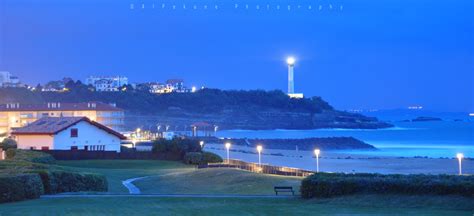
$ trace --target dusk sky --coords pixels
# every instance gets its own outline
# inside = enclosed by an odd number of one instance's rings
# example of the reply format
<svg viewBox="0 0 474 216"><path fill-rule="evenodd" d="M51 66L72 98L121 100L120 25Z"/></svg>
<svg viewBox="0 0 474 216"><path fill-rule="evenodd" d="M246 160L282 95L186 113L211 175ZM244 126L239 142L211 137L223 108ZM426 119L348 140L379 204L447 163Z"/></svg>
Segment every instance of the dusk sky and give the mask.
<svg viewBox="0 0 474 216"><path fill-rule="evenodd" d="M163 81L170 78L184 78L188 86L192 85L226 89L280 89L286 91L287 79L286 56L293 55L297 60L295 71L296 91L309 96L321 96L339 109L387 109L421 105L430 110L474 112L474 4L472 0L443 1L431 0L280 0L216 1L162 0L145 1L129 0L0 0L0 71L9 71L28 84L34 85L67 77L84 80L88 75L121 75L129 77L130 82ZM289 12L285 6L289 4L293 7ZM242 7L235 10L235 2ZM271 6L270 11L265 8L267 3ZM259 10L255 9L257 4L262 5ZM196 10L191 7L195 4L199 6ZM145 9L141 9L141 3L145 3ZM313 6L312 10L307 9L308 4ZM178 5L174 11L171 4ZM203 5L210 5L206 11ZM282 5L278 11L275 5ZM248 3L249 9L242 8ZM166 6L161 8L164 1Z"/></svg>

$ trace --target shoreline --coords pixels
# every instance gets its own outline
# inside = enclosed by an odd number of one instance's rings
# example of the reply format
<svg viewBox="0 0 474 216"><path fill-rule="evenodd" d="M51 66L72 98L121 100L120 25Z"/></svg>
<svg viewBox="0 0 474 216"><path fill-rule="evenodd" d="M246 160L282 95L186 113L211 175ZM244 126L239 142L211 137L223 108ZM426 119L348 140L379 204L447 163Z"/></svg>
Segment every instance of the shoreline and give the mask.
<svg viewBox="0 0 474 216"><path fill-rule="evenodd" d="M399 174L458 174L458 163L457 159L447 158L411 157L378 156L362 155L329 151L322 151L319 159L320 167L320 171L325 172L362 173ZM262 152L262 163L266 164L312 170L316 170L316 161L312 151L303 151L272 149L264 149ZM258 162L258 157L255 149L244 146L232 145L230 152L230 158L250 162ZM205 145L204 150L219 154L224 160L227 156L226 150L222 144L215 144L209 143ZM463 159L463 174L474 174L474 160L470 158Z"/></svg>

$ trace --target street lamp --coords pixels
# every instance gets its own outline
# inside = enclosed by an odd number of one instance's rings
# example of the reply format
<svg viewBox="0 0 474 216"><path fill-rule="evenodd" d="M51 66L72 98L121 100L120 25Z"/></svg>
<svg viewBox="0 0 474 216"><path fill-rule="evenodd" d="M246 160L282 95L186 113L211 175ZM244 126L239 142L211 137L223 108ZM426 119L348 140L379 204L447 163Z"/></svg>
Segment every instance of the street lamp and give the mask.
<svg viewBox="0 0 474 216"><path fill-rule="evenodd" d="M257 146L258 156L258 163L260 167L261 165L261 156L262 146L260 145Z"/></svg>
<svg viewBox="0 0 474 216"><path fill-rule="evenodd" d="M318 149L316 149L315 148L314 153L316 156L316 163L317 167L316 168L316 172L319 173L319 158L320 150Z"/></svg>
<svg viewBox="0 0 474 216"><path fill-rule="evenodd" d="M229 165L230 161L229 163L230 159L230 154L229 153L231 145L230 143L226 143L225 145L227 152L227 162Z"/></svg>
<svg viewBox="0 0 474 216"><path fill-rule="evenodd" d="M459 167L459 175L462 175L462 160L464 157L465 156L461 153L459 153L455 156L457 156Z"/></svg>

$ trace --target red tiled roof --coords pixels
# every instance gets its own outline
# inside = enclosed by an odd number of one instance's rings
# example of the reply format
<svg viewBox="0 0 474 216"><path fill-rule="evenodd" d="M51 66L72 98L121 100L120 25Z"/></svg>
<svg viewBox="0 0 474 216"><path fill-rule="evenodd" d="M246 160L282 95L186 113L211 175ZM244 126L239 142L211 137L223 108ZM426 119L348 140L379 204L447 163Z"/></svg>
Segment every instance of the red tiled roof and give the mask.
<svg viewBox="0 0 474 216"><path fill-rule="evenodd" d="M126 139L126 137L120 133L94 121L92 121L86 117L46 117L38 120L24 127L15 129L11 134L14 135L52 135L57 134L62 131L82 121L86 121L92 125L122 139Z"/></svg>
<svg viewBox="0 0 474 216"><path fill-rule="evenodd" d="M49 103L50 105L48 108L48 103L38 104L22 104L12 103L16 105L14 106L4 104L0 104L0 112L3 111L48 111L52 110L65 111L82 111L86 110L105 111L123 111L123 109L118 108L114 106L104 103L100 102L86 102L82 103ZM54 108L52 104L56 104ZM95 106L92 105L95 104Z"/></svg>

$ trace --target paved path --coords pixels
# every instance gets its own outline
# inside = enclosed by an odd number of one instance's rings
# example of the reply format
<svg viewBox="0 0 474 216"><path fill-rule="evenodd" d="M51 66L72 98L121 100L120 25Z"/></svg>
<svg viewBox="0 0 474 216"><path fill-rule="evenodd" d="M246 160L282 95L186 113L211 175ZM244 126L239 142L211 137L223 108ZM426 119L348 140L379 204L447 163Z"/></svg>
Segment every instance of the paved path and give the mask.
<svg viewBox="0 0 474 216"><path fill-rule="evenodd" d="M199 194L58 194L54 195L42 195L41 198L49 199L60 198L81 198L116 197L146 197L169 198L273 198L298 198L298 196L286 196L282 195L278 196L272 195L239 195L225 194L221 195Z"/></svg>
<svg viewBox="0 0 474 216"><path fill-rule="evenodd" d="M134 181L142 179L149 177L150 176L144 176L146 177L141 177L133 178L122 181L122 184L128 189L130 194L141 194L141 193L140 189L133 184Z"/></svg>

